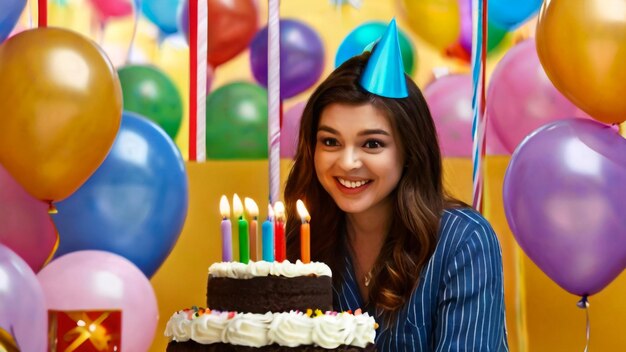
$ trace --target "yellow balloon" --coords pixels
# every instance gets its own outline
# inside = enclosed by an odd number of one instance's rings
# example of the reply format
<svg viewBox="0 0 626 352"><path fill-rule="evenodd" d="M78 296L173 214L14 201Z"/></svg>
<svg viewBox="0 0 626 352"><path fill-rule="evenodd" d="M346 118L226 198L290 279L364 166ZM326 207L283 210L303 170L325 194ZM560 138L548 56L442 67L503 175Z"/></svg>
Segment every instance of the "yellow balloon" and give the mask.
<svg viewBox="0 0 626 352"><path fill-rule="evenodd" d="M537 51L544 70L557 89L581 109L597 120L607 123L618 123L626 120L626 0L553 0L545 2L539 16L536 35Z"/></svg>
<svg viewBox="0 0 626 352"><path fill-rule="evenodd" d="M99 166L105 158L120 127L122 108L122 91L117 74L107 57L95 43L75 32L58 28L41 28L23 32L11 38L0 46L0 162L27 191L37 198L47 201L56 201L64 199L80 187Z"/></svg>
<svg viewBox="0 0 626 352"><path fill-rule="evenodd" d="M460 36L460 12L458 0L402 0L407 23L414 33L437 49L444 50L457 42Z"/></svg>

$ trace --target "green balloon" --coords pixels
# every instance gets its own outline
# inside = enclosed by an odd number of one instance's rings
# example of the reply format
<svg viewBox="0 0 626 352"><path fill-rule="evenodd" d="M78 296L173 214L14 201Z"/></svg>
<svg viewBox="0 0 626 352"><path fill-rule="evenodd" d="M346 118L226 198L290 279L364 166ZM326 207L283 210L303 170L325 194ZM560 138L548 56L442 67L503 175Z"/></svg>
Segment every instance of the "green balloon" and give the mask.
<svg viewBox="0 0 626 352"><path fill-rule="evenodd" d="M268 118L267 91L259 85L245 82L237 82L225 85L211 93L206 99L206 154L208 159L266 159L268 154Z"/></svg>
<svg viewBox="0 0 626 352"><path fill-rule="evenodd" d="M163 72L154 66L142 65L129 65L119 68L118 73L123 93L123 104L124 110L137 113L149 119L159 125L174 140L180 128L183 115L183 104L182 99L173 81Z"/></svg>
<svg viewBox="0 0 626 352"><path fill-rule="evenodd" d="M508 33L507 30L492 24L491 22L488 22L488 26L487 29L488 33L487 48L488 54L496 50L502 42L505 37Z"/></svg>

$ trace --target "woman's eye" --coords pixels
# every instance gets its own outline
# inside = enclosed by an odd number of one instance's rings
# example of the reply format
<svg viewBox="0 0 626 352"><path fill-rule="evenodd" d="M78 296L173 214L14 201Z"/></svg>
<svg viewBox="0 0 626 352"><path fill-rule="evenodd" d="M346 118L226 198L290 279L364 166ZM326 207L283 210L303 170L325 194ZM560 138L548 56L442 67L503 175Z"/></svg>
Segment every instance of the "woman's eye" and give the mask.
<svg viewBox="0 0 626 352"><path fill-rule="evenodd" d="M323 138L322 137L321 142L324 146L331 147L336 146L338 145L338 141L334 138Z"/></svg>
<svg viewBox="0 0 626 352"><path fill-rule="evenodd" d="M384 147L384 145L381 141L375 140L369 140L365 142L364 147L369 149L373 149L380 148Z"/></svg>

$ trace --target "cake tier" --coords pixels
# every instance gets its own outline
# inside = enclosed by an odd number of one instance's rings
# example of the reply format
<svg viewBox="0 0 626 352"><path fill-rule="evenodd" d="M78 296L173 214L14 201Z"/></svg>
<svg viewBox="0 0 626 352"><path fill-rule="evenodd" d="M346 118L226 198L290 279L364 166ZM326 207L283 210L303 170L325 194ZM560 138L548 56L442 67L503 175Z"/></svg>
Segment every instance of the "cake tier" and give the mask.
<svg viewBox="0 0 626 352"><path fill-rule="evenodd" d="M332 279L328 276L306 276L289 278L280 276L255 277L247 279L237 279L222 277L213 277L209 275L207 291L207 306L222 311L232 311L256 313L279 312L294 310L306 311L308 309L319 309L323 311L332 310Z"/></svg>
<svg viewBox="0 0 626 352"><path fill-rule="evenodd" d="M294 352L298 351L305 352L318 352L339 351L350 352L371 351L375 351L375 347L372 343L365 348L361 348L352 346L342 346L332 349L327 349L315 346L309 346L287 347L274 344L274 345L259 347L252 347L231 345L222 343L207 345L197 343L193 341L179 342L171 341L167 347L167 352Z"/></svg>

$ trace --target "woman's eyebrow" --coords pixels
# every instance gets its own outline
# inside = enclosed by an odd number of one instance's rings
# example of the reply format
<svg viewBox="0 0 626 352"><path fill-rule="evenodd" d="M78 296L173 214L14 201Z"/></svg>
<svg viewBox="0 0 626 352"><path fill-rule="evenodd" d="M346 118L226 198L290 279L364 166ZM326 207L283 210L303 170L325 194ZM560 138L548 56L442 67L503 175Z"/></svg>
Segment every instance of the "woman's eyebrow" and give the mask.
<svg viewBox="0 0 626 352"><path fill-rule="evenodd" d="M332 134L337 134L338 136L339 132L338 131L330 127L325 125L320 125L318 129L318 132L323 131L328 132Z"/></svg>
<svg viewBox="0 0 626 352"><path fill-rule="evenodd" d="M374 135L379 134L383 135L390 136L390 133L385 130L381 129L365 129L367 130L360 131L357 135L361 136L368 135Z"/></svg>

